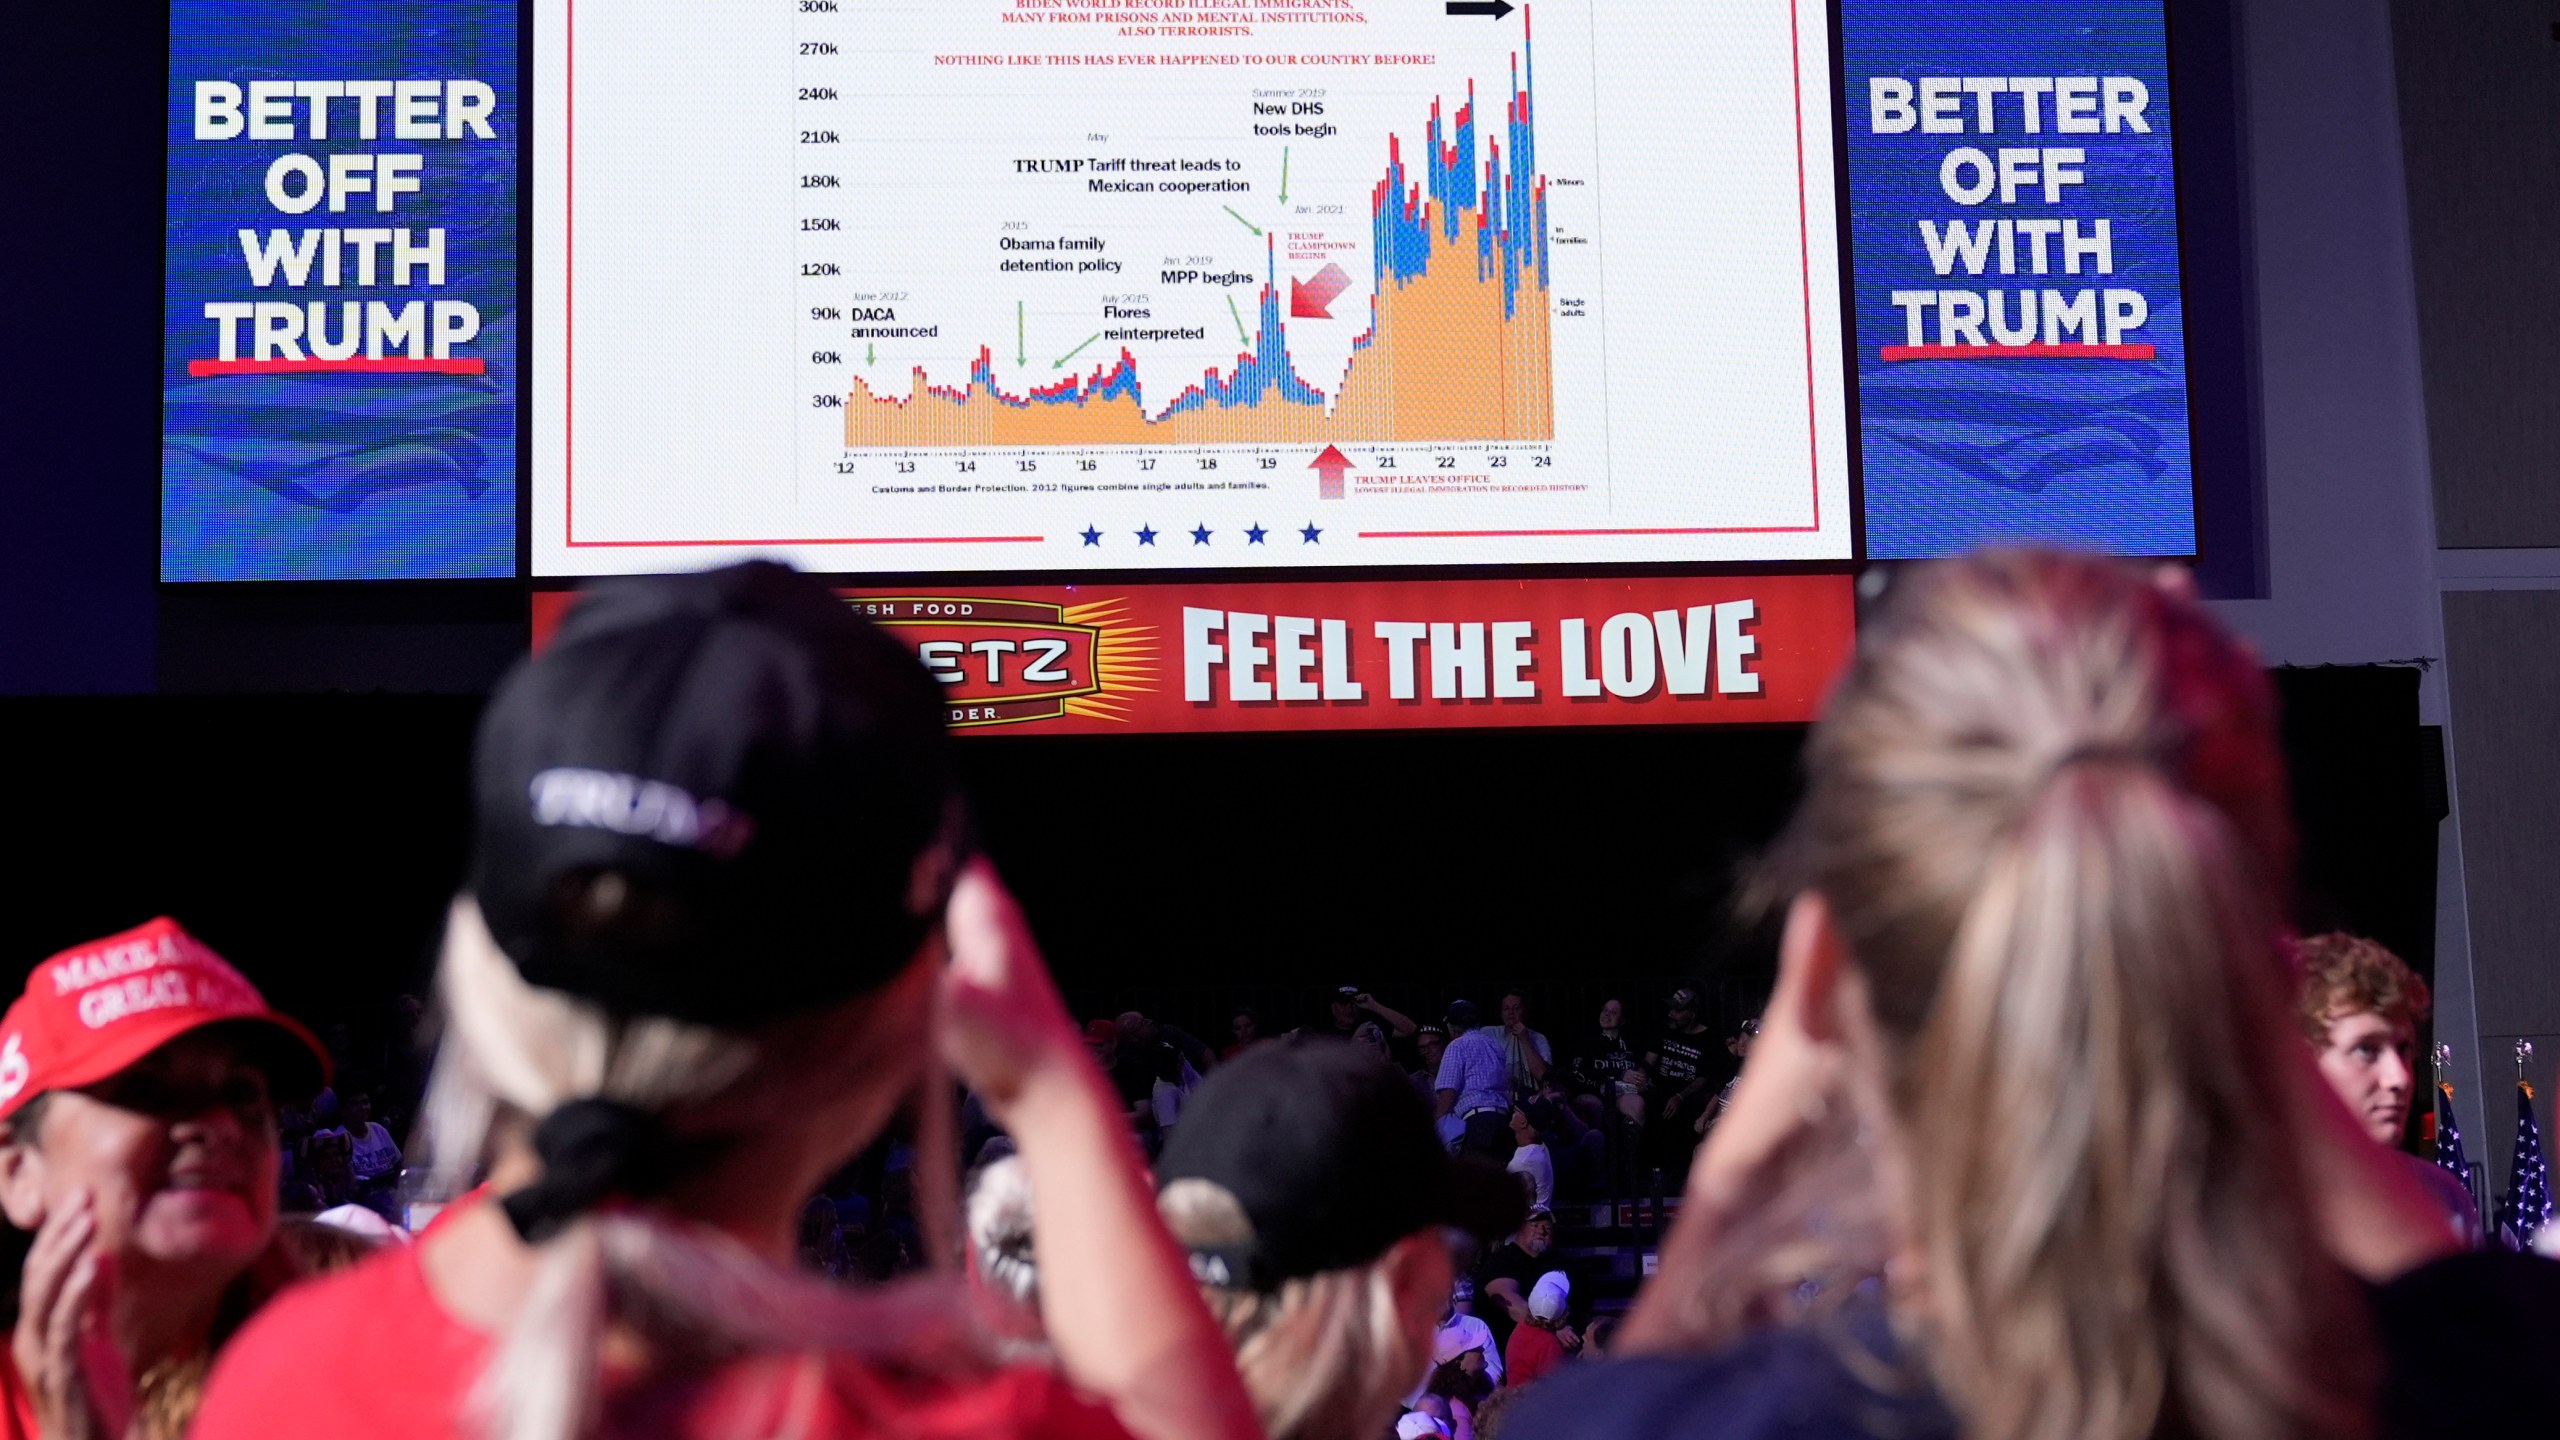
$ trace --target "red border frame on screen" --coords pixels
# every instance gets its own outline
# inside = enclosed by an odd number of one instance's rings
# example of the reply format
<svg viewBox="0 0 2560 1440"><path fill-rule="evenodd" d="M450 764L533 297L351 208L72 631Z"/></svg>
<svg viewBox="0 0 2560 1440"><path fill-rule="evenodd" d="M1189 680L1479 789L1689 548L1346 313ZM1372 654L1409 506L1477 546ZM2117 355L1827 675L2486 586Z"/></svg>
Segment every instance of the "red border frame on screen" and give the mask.
<svg viewBox="0 0 2560 1440"><path fill-rule="evenodd" d="M564 549L741 547L906 544L1045 544L1046 536L963 536L616 540L577 540L574 533L574 185L575 0L566 0L563 16L563 348L562 352ZM1809 207L1805 187L1802 112L1800 0L1789 0L1791 76L1799 206L1799 249L1806 355L1809 462L1813 515L1808 525L1674 528L1608 528L1362 532L1364 538L1473 538L1747 534L1809 534L1821 531L1818 397L1810 302ZM1843 374L1844 392L1852 378Z"/></svg>

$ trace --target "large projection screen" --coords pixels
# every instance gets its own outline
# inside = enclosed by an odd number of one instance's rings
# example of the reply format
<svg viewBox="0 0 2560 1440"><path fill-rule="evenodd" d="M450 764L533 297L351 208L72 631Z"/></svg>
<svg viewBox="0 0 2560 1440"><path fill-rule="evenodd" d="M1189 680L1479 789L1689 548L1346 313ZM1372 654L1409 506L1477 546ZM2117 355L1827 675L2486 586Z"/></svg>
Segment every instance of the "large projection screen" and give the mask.
<svg viewBox="0 0 2560 1440"><path fill-rule="evenodd" d="M1324 3L881 3L631 4L538 0L531 58L532 340L529 564L548 577L680 568L755 551L835 574L1839 560L1853 555L1830 17L1819 0L1739 0L1711 5Z"/></svg>

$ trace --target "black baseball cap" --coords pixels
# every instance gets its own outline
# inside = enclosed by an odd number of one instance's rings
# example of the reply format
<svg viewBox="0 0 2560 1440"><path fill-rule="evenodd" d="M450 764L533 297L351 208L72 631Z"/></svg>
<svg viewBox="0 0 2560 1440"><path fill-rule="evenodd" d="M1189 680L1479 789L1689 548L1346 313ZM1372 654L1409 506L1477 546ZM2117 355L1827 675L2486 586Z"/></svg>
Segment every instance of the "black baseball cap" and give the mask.
<svg viewBox="0 0 2560 1440"><path fill-rule="evenodd" d="M481 722L475 756L476 844L469 883L493 936L530 983L586 997L613 1011L745 1028L867 992L902 970L934 927L961 859L961 821L938 687L908 650L817 583L779 564L754 562L696 574L603 582L580 596L548 647L503 680Z"/></svg>
<svg viewBox="0 0 2560 1440"><path fill-rule="evenodd" d="M1490 1242L1519 1228L1527 1200L1518 1181L1481 1159L1448 1155L1435 1133L1431 1110L1406 1076L1361 1046L1330 1037L1303 1036L1257 1047L1215 1070L1185 1106L1156 1170L1160 1187L1185 1178L1213 1182L1234 1196L1253 1226L1253 1240L1236 1246L1193 1245L1193 1271L1209 1283L1268 1291L1288 1280L1372 1261L1398 1239L1434 1225L1456 1226Z"/></svg>

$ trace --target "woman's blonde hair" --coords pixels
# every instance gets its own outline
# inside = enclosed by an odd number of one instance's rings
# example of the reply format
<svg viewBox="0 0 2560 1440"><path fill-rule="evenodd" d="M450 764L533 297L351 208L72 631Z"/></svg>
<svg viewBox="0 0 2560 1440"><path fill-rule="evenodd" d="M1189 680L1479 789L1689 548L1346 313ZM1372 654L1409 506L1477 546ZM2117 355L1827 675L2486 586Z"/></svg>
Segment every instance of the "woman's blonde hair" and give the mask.
<svg viewBox="0 0 2560 1440"><path fill-rule="evenodd" d="M590 1432L598 1418L600 1353L609 1330L619 1325L644 1339L655 1371L679 1373L754 1354L844 1353L903 1369L966 1373L992 1361L962 1291L928 1280L862 1293L777 1268L726 1239L643 1205L589 1211L540 1243L536 1277L469 1402L469 1413L491 1440L557 1440ZM437 978L444 1032L423 1113L426 1153L446 1194L470 1185L499 1126L528 1126L568 1101L597 1096L653 1113L680 1144L709 1149L758 1129L758 1117L790 1114L837 1089L864 1063L828 1016L786 1021L750 1035L659 1017L613 1017L585 1000L528 984L490 935L467 896L452 906Z"/></svg>
<svg viewBox="0 0 2560 1440"><path fill-rule="evenodd" d="M1271 1292L1204 1284L1200 1291L1234 1351L1238 1369L1268 1440L1371 1440L1391 1422L1399 1402L1419 1382L1427 1365L1429 1337L1409 1333L1392 1277L1381 1260L1289 1280ZM1183 1178L1164 1186L1158 1208L1176 1239L1187 1246L1250 1244L1254 1227L1233 1193L1207 1179Z"/></svg>
<svg viewBox="0 0 2560 1440"><path fill-rule="evenodd" d="M1811 1273L1844 1282L1898 1254L1917 1270L1892 1276L1927 1367L1974 1440L2096 1440L2169 1435L2235 1440L2362 1433L2369 1384L2356 1294L2319 1245L2285 1104L2300 1057L2275 938L2290 848L2269 691L2258 665L2196 606L2109 560L2040 552L1993 552L1908 573L1862 641L1807 750L1808 794L1780 849L1777 872L1827 903L1889 1050L1886 1084L1909 1192L1884 1206L1846 1118L1836 1113L1725 1238L1687 1317L1702 1338L1782 1312L1784 1291Z"/></svg>

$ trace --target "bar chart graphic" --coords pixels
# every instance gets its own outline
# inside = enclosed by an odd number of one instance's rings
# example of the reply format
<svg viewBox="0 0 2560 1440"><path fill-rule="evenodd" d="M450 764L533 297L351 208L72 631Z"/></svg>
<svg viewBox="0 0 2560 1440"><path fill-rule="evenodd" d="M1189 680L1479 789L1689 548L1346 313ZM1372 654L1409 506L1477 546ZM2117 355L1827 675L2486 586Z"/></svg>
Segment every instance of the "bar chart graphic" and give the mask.
<svg viewBox="0 0 2560 1440"><path fill-rule="evenodd" d="M1486 137L1479 169L1477 102L1472 88L1451 118L1435 100L1428 117L1420 178L1406 167L1401 137L1388 137L1384 171L1370 195L1371 318L1338 378L1309 378L1291 353L1275 240L1268 245L1251 346L1226 369L1205 372L1160 403L1130 352L1064 381L1010 393L998 382L993 348L983 348L963 387L940 386L919 366L905 395L882 395L858 378L846 414L845 444L856 447L1302 444L1548 440L1554 438L1546 188L1535 168L1533 97L1524 55L1517 58L1499 136Z"/></svg>
<svg viewBox="0 0 2560 1440"><path fill-rule="evenodd" d="M1838 559L1852 551L1829 32L1813 0L1743 0L1679 9L1576 0L1454 10L1411 0L865 0L749 0L703 8L536 0L533 286L539 351L560 361L532 373L532 565L538 574L619 573L763 553L843 575Z"/></svg>

